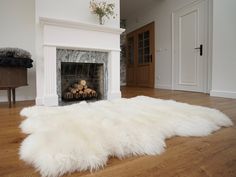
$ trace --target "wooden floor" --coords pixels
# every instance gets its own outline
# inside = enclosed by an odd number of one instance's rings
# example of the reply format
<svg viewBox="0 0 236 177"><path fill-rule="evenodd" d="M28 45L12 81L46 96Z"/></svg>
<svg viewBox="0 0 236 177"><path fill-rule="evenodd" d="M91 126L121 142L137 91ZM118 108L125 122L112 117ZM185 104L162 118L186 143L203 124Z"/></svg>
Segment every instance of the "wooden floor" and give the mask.
<svg viewBox="0 0 236 177"><path fill-rule="evenodd" d="M229 128L225 128L207 137L199 138L187 138L177 137L167 140L167 146L166 151L162 155L154 156L131 157L123 160L119 160L114 158L109 160L108 164L104 169L92 174L88 172L80 173L74 173L71 175L66 175L66 177L152 177L236 177L236 126ZM31 101L26 101L24 102L18 102L14 108L8 109L7 104L0 104L0 177L39 177L40 175L34 171L34 169L18 159L18 149L24 137L24 135L20 133L18 127L22 119L19 115L20 110L24 107L35 104ZM192 104L206 106L219 109L229 116L234 122L236 125L236 99L229 99L210 97L206 94L187 92L140 88L130 88L126 87L121 89L123 97L132 97L138 95L145 95L163 99L171 99Z"/></svg>

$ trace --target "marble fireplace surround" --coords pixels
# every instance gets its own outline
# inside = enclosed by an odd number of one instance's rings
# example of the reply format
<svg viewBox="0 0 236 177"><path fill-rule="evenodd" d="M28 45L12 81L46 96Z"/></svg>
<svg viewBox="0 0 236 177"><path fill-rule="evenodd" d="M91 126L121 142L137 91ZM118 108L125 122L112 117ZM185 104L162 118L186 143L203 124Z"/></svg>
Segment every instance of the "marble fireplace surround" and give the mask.
<svg viewBox="0 0 236 177"><path fill-rule="evenodd" d="M69 21L67 20L41 17L39 19L42 30L43 61L41 65L37 65L36 71L37 73L37 90L36 105L53 106L57 106L59 103L59 99L57 91L57 49L66 49L104 52L108 53L107 62L107 99L116 99L121 97L120 86L120 34L125 30L120 28L116 28L99 25L82 23L77 21Z"/></svg>
<svg viewBox="0 0 236 177"><path fill-rule="evenodd" d="M108 84L108 74L107 70L108 56L107 52L89 51L74 50L68 49L57 49L57 92L59 100L59 105L64 105L62 99L62 88L61 81L62 83L61 72L61 64L62 62L73 63L81 63L98 64L102 64L103 73L101 77L102 77L102 82L101 82L103 90L102 91L102 99L107 99Z"/></svg>

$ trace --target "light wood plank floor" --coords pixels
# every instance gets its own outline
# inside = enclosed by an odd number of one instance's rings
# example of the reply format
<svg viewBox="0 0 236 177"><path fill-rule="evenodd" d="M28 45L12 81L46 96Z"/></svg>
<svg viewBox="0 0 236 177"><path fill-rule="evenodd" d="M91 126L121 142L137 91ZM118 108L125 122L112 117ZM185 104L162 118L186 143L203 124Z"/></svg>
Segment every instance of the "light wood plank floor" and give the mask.
<svg viewBox="0 0 236 177"><path fill-rule="evenodd" d="M70 174L65 177L150 177L236 177L236 127L234 126L230 128L225 128L207 137L199 138L191 138L175 137L167 140L167 146L166 151L162 155L154 156L131 157L123 160L119 160L115 158L110 159L107 166L102 170L91 174L88 172ZM20 110L24 107L33 105L34 101L27 101L23 102L18 102L14 108L8 109L7 103L0 103L0 177L39 177L39 174L34 171L34 169L18 159L18 149L22 140L25 136L21 134L18 127L22 119L19 115ZM216 108L222 111L226 114L236 123L236 99L229 99L210 97L206 94L187 92L162 90L156 89L124 87L122 90L123 97L131 97L139 95L144 95L164 99L173 99L182 102Z"/></svg>

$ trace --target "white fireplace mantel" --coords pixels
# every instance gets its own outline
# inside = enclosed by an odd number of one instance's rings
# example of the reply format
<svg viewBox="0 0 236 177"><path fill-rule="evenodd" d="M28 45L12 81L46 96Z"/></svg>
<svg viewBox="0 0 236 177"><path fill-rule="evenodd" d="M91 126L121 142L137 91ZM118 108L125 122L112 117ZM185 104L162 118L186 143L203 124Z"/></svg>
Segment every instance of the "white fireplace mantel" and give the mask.
<svg viewBox="0 0 236 177"><path fill-rule="evenodd" d="M37 79L41 80L40 85L41 87L43 84L43 92L37 92L36 105L54 106L58 106L57 83L57 79L56 74L57 69L56 60L57 60L56 51L57 48L62 48L79 50L102 51L109 53L108 62L108 91L107 95L108 99L115 99L121 97L120 86L120 35L125 29L108 27L101 25L89 24L76 21L72 21L61 19L56 19L41 17L39 18L42 29L43 38L42 36L43 58L43 64L37 67ZM41 89L40 88L37 84L37 89Z"/></svg>
<svg viewBox="0 0 236 177"><path fill-rule="evenodd" d="M90 30L104 32L109 33L118 34L120 35L123 31L124 33L124 29L111 27L106 26L102 25L93 24L76 21L67 20L63 19L59 19L43 17L40 17L39 19L41 24L44 25L49 25L65 27L72 28L82 29L86 30Z"/></svg>

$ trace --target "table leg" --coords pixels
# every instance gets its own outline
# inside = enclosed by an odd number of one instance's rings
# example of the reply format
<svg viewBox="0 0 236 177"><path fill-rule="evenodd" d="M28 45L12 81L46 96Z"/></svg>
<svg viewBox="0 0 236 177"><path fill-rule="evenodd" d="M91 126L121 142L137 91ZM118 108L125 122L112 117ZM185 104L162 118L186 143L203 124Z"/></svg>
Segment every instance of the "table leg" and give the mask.
<svg viewBox="0 0 236 177"><path fill-rule="evenodd" d="M11 108L11 88L8 88L7 92L8 90L8 100L9 108Z"/></svg>
<svg viewBox="0 0 236 177"><path fill-rule="evenodd" d="M13 100L13 104L15 104L15 88L12 88L12 92Z"/></svg>

